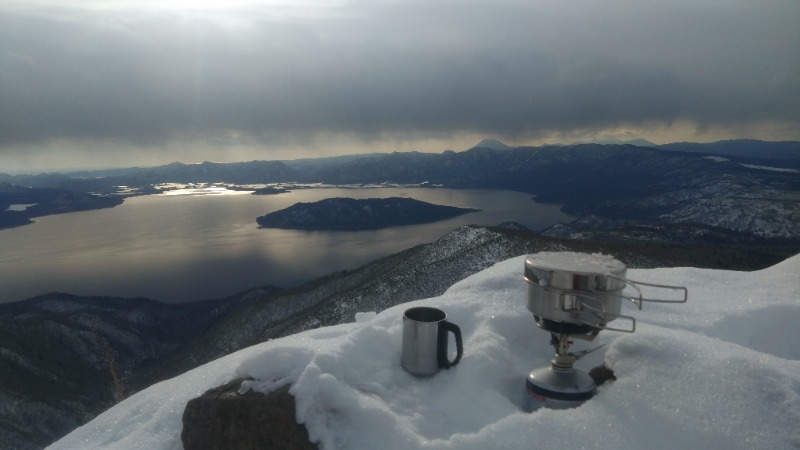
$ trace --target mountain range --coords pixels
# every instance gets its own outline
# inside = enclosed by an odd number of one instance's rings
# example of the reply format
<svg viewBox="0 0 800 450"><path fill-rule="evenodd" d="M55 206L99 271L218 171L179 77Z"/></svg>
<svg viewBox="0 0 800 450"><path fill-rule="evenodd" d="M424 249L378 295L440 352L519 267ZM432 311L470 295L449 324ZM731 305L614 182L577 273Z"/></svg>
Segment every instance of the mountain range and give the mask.
<svg viewBox="0 0 800 450"><path fill-rule="evenodd" d="M114 206L127 196L157 193L161 182L213 182L240 185L266 185L291 189L299 183L350 185L385 183L523 191L541 202L558 203L578 220L534 232L512 223L495 228L461 227L436 241L400 252L353 270L331 274L290 290L269 286L255 287L227 298L172 305L145 299L76 296L55 292L24 301L0 305L0 441L10 448L41 448L128 395L151 384L253 344L313 328L352 321L357 312L379 311L404 302L439 295L454 283L501 260L527 253L564 250L611 253L631 268L683 266L752 270L770 266L800 251L800 177L794 168L800 158L798 144L732 141L661 148L599 144L511 148L496 141L488 141L464 152L371 154L309 160L186 164L176 163L154 168L134 168L101 174L0 175L0 227L23 225L38 215ZM37 204L22 211L9 211L8 205Z"/></svg>
<svg viewBox="0 0 800 450"><path fill-rule="evenodd" d="M463 152L424 153L414 152L349 156L314 160L187 164L175 163L154 168L131 169L129 173L87 178L56 174L24 175L0 175L0 182L30 190L59 189L106 196L155 193L160 182L212 182L236 184L274 184L311 183L359 185L381 183L411 184L458 188L503 189L530 193L537 201L561 204L564 211L583 219L581 226L596 229L615 220L648 224L687 224L720 228L754 238L800 240L800 172L793 168L800 163L800 142L724 141L712 144L671 144L657 148L628 145L584 145L506 148L497 141L484 142L494 148L475 147ZM0 207L26 202L31 192L23 194L0 188ZM9 219L15 224L36 212L0 211L0 226ZM596 225L589 224L585 217L599 217Z"/></svg>

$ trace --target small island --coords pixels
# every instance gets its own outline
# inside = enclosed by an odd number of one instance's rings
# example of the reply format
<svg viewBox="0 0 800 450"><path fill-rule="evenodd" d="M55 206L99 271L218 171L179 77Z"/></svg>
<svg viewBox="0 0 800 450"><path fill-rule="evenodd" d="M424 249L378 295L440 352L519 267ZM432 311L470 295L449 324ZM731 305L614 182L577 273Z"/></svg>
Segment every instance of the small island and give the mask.
<svg viewBox="0 0 800 450"><path fill-rule="evenodd" d="M350 231L373 230L395 226L423 224L443 220L478 211L478 209L464 208L433 204L410 198L387 198L356 199L350 198L331 198L311 203L298 203L285 209L273 212L257 218L258 224L263 228L273 228L324 231Z"/></svg>
<svg viewBox="0 0 800 450"><path fill-rule="evenodd" d="M291 191L281 188L271 187L267 186L269 187L265 187L257 189L252 192L252 195L275 195L283 193L287 193Z"/></svg>

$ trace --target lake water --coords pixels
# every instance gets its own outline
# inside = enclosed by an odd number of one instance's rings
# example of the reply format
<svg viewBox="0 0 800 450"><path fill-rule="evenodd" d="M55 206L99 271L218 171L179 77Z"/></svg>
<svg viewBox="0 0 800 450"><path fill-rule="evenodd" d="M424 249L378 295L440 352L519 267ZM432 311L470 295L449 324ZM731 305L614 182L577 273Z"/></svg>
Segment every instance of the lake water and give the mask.
<svg viewBox="0 0 800 450"><path fill-rule="evenodd" d="M269 284L289 287L338 270L355 268L375 259L421 244L434 241L459 226L468 224L495 225L507 221L516 221L534 230L572 219L559 211L559 206L534 203L528 194L506 191L403 188L362 189L332 188L303 189L277 195L257 196L244 192L217 190L182 190L164 194L129 198L116 208L41 217L32 225L0 231L0 302L15 301L54 291L83 295L144 296L167 302L178 302L224 297L248 288ZM430 224L354 232L316 232L257 228L256 217L302 202L311 202L332 197L370 198L411 197L432 203L482 209L478 212Z"/></svg>

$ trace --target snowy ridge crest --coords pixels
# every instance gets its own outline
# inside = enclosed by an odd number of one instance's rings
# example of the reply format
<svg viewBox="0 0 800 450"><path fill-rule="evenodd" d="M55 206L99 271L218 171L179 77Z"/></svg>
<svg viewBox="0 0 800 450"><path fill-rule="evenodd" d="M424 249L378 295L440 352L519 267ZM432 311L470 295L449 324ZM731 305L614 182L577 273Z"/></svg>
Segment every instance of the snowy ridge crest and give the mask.
<svg viewBox="0 0 800 450"><path fill-rule="evenodd" d="M600 388L597 396L578 408L565 411L540 410L529 415L519 410L526 372L547 362L552 352L547 333L537 329L525 305L525 287L522 275L524 256L508 259L454 284L444 295L389 308L370 320L316 329L250 347L148 388L116 406L53 445L53 449L92 448L138 448L171 449L180 447L181 415L186 402L209 389L241 376L253 377L252 389L267 390L290 382L297 402L297 419L308 428L310 437L324 449L517 448L563 449L566 441L573 448L669 449L680 448L736 449L765 448L797 448L800 444L800 356L793 348L800 339L799 327L772 326L779 317L800 318L800 255L756 273L686 268L629 270L631 279L687 286L691 299L684 305L648 305L641 311L631 311L640 323L635 334L601 332L598 341L607 345L577 363L585 369L606 360L619 379ZM465 352L462 363L427 379L414 378L400 368L401 315L406 308L418 305L440 306L463 331ZM762 340L759 335L771 328L781 328L779 342Z"/></svg>

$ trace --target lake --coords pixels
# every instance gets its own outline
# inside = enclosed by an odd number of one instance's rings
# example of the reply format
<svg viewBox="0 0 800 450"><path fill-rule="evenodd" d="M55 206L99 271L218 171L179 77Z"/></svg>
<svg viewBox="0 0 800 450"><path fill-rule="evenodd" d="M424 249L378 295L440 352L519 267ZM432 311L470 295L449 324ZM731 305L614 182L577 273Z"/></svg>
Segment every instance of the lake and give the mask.
<svg viewBox="0 0 800 450"><path fill-rule="evenodd" d="M15 301L54 291L83 295L142 296L169 302L178 302L225 297L248 288L270 284L288 288L335 271L355 268L375 259L424 243L432 242L459 226L469 224L496 225L506 221L515 221L535 230L557 223L573 220L555 205L534 203L529 194L506 191L392 187L388 188L325 188L301 189L282 194L259 196L219 188L178 190L163 194L127 198L123 204L114 208L41 217L32 225L0 231L0 302ZM370 198L411 197L431 203L482 209L478 212L430 224L387 228L373 231L334 232L258 229L256 217L288 207L297 202L311 202L332 197Z"/></svg>

